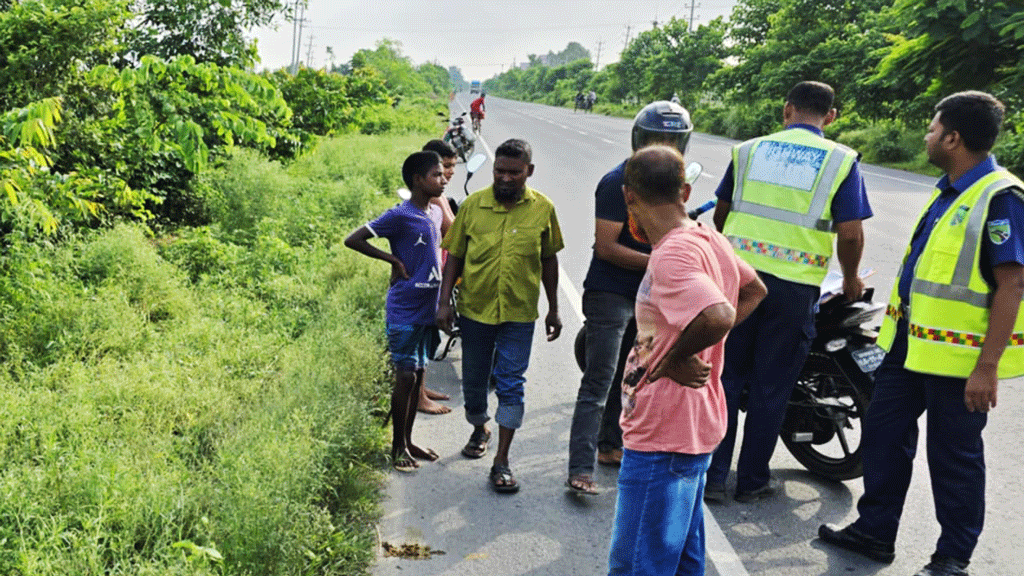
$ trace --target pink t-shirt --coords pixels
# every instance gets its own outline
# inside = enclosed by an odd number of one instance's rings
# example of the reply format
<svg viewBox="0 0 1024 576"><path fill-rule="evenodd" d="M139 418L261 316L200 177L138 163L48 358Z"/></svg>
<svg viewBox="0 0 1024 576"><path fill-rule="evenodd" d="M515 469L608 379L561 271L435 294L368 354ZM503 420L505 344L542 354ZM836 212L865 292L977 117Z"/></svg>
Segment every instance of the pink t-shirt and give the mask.
<svg viewBox="0 0 1024 576"><path fill-rule="evenodd" d="M737 304L738 290L756 277L754 269L735 255L727 239L706 225L676 229L665 236L653 247L645 276L638 291L636 304L637 338L627 361L622 386L622 412L620 420L625 448L636 451L705 454L714 451L724 436L727 424L726 403L721 383L725 339L700 352L699 357L712 366L709 382L702 388L694 389L664 378L651 382L644 376L668 351L685 328L706 308L721 303Z"/></svg>

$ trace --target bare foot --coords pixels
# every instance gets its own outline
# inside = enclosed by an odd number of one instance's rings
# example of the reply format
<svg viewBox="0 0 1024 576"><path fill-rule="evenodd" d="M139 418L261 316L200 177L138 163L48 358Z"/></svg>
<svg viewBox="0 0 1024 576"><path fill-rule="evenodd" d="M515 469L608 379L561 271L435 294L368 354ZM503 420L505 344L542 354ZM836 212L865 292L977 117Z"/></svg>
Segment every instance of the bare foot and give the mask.
<svg viewBox="0 0 1024 576"><path fill-rule="evenodd" d="M424 449L410 444L408 448L408 451L414 458L431 461L435 461L439 459L439 456L436 452L429 448Z"/></svg>
<svg viewBox="0 0 1024 576"><path fill-rule="evenodd" d="M423 386L421 389L423 395L432 400L451 400L450 396L430 389Z"/></svg>
<svg viewBox="0 0 1024 576"><path fill-rule="evenodd" d="M451 408L448 407L426 398L421 397L418 403L417 410L424 413L431 414L446 414L451 412Z"/></svg>

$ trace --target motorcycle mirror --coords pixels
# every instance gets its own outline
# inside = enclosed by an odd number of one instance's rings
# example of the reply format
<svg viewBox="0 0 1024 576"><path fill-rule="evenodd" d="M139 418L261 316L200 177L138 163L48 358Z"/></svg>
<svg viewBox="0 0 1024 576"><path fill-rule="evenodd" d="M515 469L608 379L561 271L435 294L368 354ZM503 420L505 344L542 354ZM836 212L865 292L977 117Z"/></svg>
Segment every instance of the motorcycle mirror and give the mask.
<svg viewBox="0 0 1024 576"><path fill-rule="evenodd" d="M686 182L692 184L699 178L703 171L703 165L697 161L688 163L685 176L686 178Z"/></svg>
<svg viewBox="0 0 1024 576"><path fill-rule="evenodd" d="M477 153L468 160L466 164L467 173L465 182L464 183L464 192L468 197L468 182L472 175L477 170L484 164L487 159L486 155L482 153Z"/></svg>
<svg viewBox="0 0 1024 576"><path fill-rule="evenodd" d="M406 188L401 188L396 191L396 193L402 200L407 201L411 198L411 191Z"/></svg>
<svg viewBox="0 0 1024 576"><path fill-rule="evenodd" d="M478 153L471 157L466 164L467 176L467 180L486 162L487 158L486 154Z"/></svg>

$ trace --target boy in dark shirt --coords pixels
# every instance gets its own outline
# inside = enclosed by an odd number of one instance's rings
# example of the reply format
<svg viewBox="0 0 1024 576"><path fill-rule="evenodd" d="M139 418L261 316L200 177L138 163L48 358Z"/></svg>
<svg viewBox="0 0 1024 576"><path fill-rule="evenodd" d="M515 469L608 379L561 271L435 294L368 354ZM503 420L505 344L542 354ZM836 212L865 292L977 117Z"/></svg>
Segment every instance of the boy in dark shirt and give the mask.
<svg viewBox="0 0 1024 576"><path fill-rule="evenodd" d="M345 241L345 245L370 257L386 261L393 266L386 304L388 345L395 374L395 383L391 399L393 423L392 459L395 470L410 473L420 466L415 459L437 460L438 456L432 449L415 446L410 439L420 390L423 385L424 371L430 353L440 278L440 239L433 212L440 210L430 199L440 197L446 184L440 157L434 152L422 151L411 154L402 165L403 178L411 193L410 199L390 209L375 220L355 230ZM367 242L370 237L388 238L391 253L380 250Z"/></svg>

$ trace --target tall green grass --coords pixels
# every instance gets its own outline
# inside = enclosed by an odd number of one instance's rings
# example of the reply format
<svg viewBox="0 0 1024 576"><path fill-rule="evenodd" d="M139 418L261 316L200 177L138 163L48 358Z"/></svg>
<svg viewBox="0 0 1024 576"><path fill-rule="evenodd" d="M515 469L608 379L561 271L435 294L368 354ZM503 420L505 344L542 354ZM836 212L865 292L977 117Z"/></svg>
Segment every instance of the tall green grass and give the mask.
<svg viewBox="0 0 1024 576"><path fill-rule="evenodd" d="M215 221L210 227L177 230L158 237L133 224L80 233L46 245L9 239L0 257L0 574L40 575L199 574L362 574L371 560L386 437L381 421L390 388L384 358L382 302L389 271L340 246L349 231L395 202L402 160L430 136L400 136L349 136L323 141L316 151L286 167L244 152L204 175L202 190Z"/></svg>

